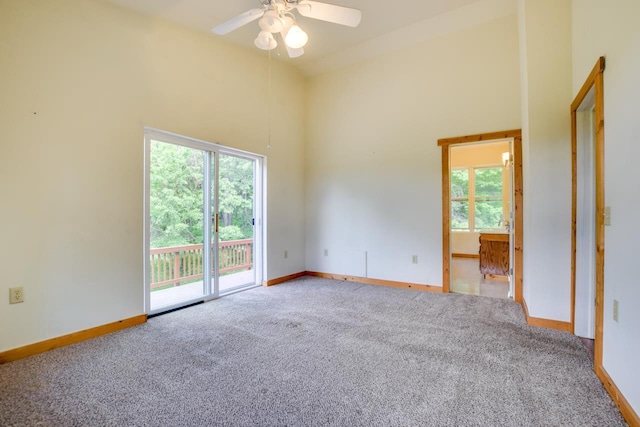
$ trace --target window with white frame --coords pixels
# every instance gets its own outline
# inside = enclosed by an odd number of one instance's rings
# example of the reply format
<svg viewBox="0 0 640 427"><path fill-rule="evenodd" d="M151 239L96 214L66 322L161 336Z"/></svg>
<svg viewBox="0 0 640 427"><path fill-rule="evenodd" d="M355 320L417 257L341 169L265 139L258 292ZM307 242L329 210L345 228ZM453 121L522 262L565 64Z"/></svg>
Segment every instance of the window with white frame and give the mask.
<svg viewBox="0 0 640 427"><path fill-rule="evenodd" d="M451 229L457 231L478 231L492 230L501 228L503 221L503 166L489 166L487 167L475 167L452 169L451 174Z"/></svg>

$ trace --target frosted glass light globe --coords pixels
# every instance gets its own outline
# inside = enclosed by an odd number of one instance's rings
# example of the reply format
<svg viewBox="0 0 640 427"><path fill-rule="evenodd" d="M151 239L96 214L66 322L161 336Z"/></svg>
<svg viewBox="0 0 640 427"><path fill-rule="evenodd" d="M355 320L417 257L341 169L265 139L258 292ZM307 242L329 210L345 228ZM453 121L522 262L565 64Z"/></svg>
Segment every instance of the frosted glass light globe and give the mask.
<svg viewBox="0 0 640 427"><path fill-rule="evenodd" d="M304 47L308 41L308 35L295 23L289 30L285 39L285 43L290 47L295 49Z"/></svg>
<svg viewBox="0 0 640 427"><path fill-rule="evenodd" d="M277 41L273 37L271 33L267 31L261 31L258 35L254 42L255 46L263 50L271 50L277 47Z"/></svg>

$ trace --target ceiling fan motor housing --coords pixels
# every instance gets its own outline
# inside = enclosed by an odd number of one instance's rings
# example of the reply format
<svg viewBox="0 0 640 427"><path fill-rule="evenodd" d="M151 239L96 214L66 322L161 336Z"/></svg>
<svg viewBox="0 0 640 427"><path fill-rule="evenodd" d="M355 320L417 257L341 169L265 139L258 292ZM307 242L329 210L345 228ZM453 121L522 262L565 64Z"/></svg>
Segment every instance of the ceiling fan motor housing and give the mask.
<svg viewBox="0 0 640 427"><path fill-rule="evenodd" d="M264 6L269 6L274 4L277 3L277 0L260 0L260 3ZM289 5L294 5L298 4L299 0L283 0L283 2Z"/></svg>
<svg viewBox="0 0 640 427"><path fill-rule="evenodd" d="M278 4L278 0L260 0L260 3L264 6L272 6L276 4ZM300 0L282 0L283 3L286 3L287 6L293 6L297 5Z"/></svg>

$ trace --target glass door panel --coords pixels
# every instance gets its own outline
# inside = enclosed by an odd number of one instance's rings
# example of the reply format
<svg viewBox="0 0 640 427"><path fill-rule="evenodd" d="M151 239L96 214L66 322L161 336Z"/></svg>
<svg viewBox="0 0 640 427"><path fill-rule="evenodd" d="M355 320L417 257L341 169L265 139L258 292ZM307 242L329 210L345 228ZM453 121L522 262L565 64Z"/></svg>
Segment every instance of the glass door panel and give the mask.
<svg viewBox="0 0 640 427"><path fill-rule="evenodd" d="M254 233L255 211L254 201L256 160L224 153L220 153L218 164L218 215L217 220L218 275L218 293L221 294L248 286L255 285L255 237Z"/></svg>
<svg viewBox="0 0 640 427"><path fill-rule="evenodd" d="M204 244L205 240L205 163L208 156L205 151L155 140L150 140L149 176L149 218L150 230L149 243L150 307L151 311L178 306L203 297L206 291L204 286L205 258Z"/></svg>

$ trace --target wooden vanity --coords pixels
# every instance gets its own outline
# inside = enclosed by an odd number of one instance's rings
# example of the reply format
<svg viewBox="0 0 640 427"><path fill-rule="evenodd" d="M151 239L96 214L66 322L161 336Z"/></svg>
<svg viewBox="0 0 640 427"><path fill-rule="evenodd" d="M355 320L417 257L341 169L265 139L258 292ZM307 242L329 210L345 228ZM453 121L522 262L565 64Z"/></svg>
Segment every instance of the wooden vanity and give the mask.
<svg viewBox="0 0 640 427"><path fill-rule="evenodd" d="M505 233L480 233L479 268L485 278L487 274L508 276L509 272L509 234Z"/></svg>

